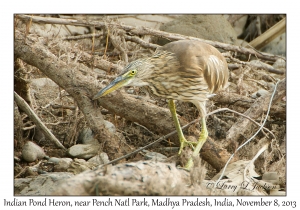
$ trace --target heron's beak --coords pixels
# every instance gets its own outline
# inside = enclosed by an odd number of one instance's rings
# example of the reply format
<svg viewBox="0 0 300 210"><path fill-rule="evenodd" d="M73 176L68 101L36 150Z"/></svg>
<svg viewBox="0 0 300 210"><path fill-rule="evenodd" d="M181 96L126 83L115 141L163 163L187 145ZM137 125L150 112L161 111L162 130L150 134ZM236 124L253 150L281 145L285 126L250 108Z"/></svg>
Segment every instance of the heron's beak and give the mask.
<svg viewBox="0 0 300 210"><path fill-rule="evenodd" d="M97 99L106 95L122 87L127 85L129 82L129 80L125 77L123 76L125 75L121 75L119 76L113 80L110 84L98 92L93 98L93 100Z"/></svg>

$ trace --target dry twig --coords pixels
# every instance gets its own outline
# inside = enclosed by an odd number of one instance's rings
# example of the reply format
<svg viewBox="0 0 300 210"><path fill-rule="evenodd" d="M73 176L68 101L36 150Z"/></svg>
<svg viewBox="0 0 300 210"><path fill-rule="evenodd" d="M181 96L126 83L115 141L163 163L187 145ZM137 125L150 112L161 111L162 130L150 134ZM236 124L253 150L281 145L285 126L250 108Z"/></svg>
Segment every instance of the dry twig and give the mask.
<svg viewBox="0 0 300 210"><path fill-rule="evenodd" d="M236 149L235 153L232 154L225 165L223 169L223 171L219 178L215 183L217 183L223 178L223 175L225 171L227 166L230 162L231 160L237 152L247 144L262 130L265 123L268 117L270 111L271 105L275 96L276 91L277 87L280 82L278 81L275 86L272 94L269 101L267 112L266 116L263 122L260 127L256 132L256 133L251 136L251 138L250 138ZM265 147L265 145L262 149L263 152ZM257 153L260 154L260 153L261 152ZM216 184L215 185L216 188Z"/></svg>
<svg viewBox="0 0 300 210"><path fill-rule="evenodd" d="M41 128L41 130L48 139L55 143L56 146L63 149L66 149L60 142L50 131L39 118L33 111L30 107L25 101L25 100L20 97L15 91L14 94L14 99L18 105L30 118L33 122Z"/></svg>
<svg viewBox="0 0 300 210"><path fill-rule="evenodd" d="M255 119L260 116L261 116L264 110L267 110L269 98L271 97L271 93L265 95L258 98L244 114L245 115L253 119ZM249 120L242 117L240 117L234 125L227 132L226 139L229 141L236 142L239 136L245 133L246 131L249 127L250 122ZM273 103L274 104L283 97L285 96L286 92L286 79L284 79L279 82L274 98Z"/></svg>

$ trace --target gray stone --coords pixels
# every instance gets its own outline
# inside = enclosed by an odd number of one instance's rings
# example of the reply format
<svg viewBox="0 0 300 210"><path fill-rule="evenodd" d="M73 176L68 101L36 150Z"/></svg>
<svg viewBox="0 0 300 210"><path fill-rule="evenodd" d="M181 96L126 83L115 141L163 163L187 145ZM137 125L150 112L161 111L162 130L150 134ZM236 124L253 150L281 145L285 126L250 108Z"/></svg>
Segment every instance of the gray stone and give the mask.
<svg viewBox="0 0 300 210"><path fill-rule="evenodd" d="M94 135L91 129L89 128L84 128L80 133L78 137L78 143L87 144L99 144L98 140L94 138ZM116 128L115 127L111 122L104 120L104 124L107 130L108 128L109 132L114 134L116 132Z"/></svg>
<svg viewBox="0 0 300 210"><path fill-rule="evenodd" d="M67 170L70 166L73 161L71 158L61 158L51 157L50 159L49 157L48 163L54 163L54 171L57 172L63 172L67 171Z"/></svg>
<svg viewBox="0 0 300 210"><path fill-rule="evenodd" d="M43 149L34 143L30 141L29 141L25 143L22 150L22 156L25 161L30 162L34 162L35 160L44 158L46 155Z"/></svg>
<svg viewBox="0 0 300 210"><path fill-rule="evenodd" d="M168 158L166 156L160 153L154 152L147 152L144 157L146 161L147 160L151 160L163 162Z"/></svg>
<svg viewBox="0 0 300 210"><path fill-rule="evenodd" d="M105 164L109 162L109 159L106 153L102 152L102 153L99 154L101 155L97 155L89 159L87 162L89 162L93 163L98 166L99 165Z"/></svg>
<svg viewBox="0 0 300 210"><path fill-rule="evenodd" d="M177 15L171 14L173 15L157 14L140 14L134 15L136 14L133 14L129 15L109 15L108 17L112 19L117 19L119 23L124 23L125 25L129 25L137 27L141 26L142 27L147 27L155 29L159 29L159 25L160 26L164 23L171 21L175 18L174 17L180 16L181 15Z"/></svg>
<svg viewBox="0 0 300 210"><path fill-rule="evenodd" d="M33 139L40 144L42 141L42 143L45 142L46 139L44 134L41 130L40 128L36 127L33 135Z"/></svg>
<svg viewBox="0 0 300 210"><path fill-rule="evenodd" d="M238 39L235 41L235 45L244 47L248 46L249 43L247 41L240 39Z"/></svg>
<svg viewBox="0 0 300 210"><path fill-rule="evenodd" d="M259 89L256 94L258 97L265 96L266 94L270 94L268 93L270 92L264 89Z"/></svg>
<svg viewBox="0 0 300 210"><path fill-rule="evenodd" d="M286 70L286 61L285 60L280 58L281 59L277 59L275 63L273 64L273 68L282 70Z"/></svg>
<svg viewBox="0 0 300 210"><path fill-rule="evenodd" d="M134 92L134 89L128 89L125 91L129 94L134 94L135 90Z"/></svg>
<svg viewBox="0 0 300 210"><path fill-rule="evenodd" d="M272 54L283 56L285 57L286 55L286 33L284 33L277 37L261 49L261 51L266 52Z"/></svg>
<svg viewBox="0 0 300 210"><path fill-rule="evenodd" d="M76 158L88 159L98 154L100 147L100 145L94 144L78 144L73 146L68 149L68 153L71 157Z"/></svg>
<svg viewBox="0 0 300 210"><path fill-rule="evenodd" d="M78 26L74 26L70 25L67 27L61 27L61 25L55 24L40 24L32 23L30 30L32 34L37 34L42 37L52 38L55 37L63 37L73 35L79 35L89 33L89 29L88 27Z"/></svg>
<svg viewBox="0 0 300 210"><path fill-rule="evenodd" d="M51 163L58 164L61 158L54 157L50 157L48 160L48 163Z"/></svg>
<svg viewBox="0 0 300 210"><path fill-rule="evenodd" d="M104 122L105 126L110 132L111 133L115 133L116 132L116 128L115 128L114 124L113 124L110 122L105 120Z"/></svg>
<svg viewBox="0 0 300 210"><path fill-rule="evenodd" d="M226 43L234 44L237 38L236 32L231 25L224 16L220 15L182 15L174 20L167 23L160 27L160 30L173 33L183 34L181 35L191 36L208 40L217 41L221 42ZM169 41L165 39L161 39L157 42L161 45L168 43Z"/></svg>
<svg viewBox="0 0 300 210"><path fill-rule="evenodd" d="M270 93L268 92L270 91L268 91L264 89L259 89L259 90L252 94L251 97L253 98L257 98L263 96Z"/></svg>
<svg viewBox="0 0 300 210"><path fill-rule="evenodd" d="M38 79L33 79L31 80L31 84L37 87L37 88L41 88L46 86L53 87L59 86L57 84L50 79L48 78L36 78Z"/></svg>
<svg viewBox="0 0 300 210"><path fill-rule="evenodd" d="M97 140L94 137L92 130L89 128L84 128L80 133L78 137L78 143L87 144L99 144Z"/></svg>

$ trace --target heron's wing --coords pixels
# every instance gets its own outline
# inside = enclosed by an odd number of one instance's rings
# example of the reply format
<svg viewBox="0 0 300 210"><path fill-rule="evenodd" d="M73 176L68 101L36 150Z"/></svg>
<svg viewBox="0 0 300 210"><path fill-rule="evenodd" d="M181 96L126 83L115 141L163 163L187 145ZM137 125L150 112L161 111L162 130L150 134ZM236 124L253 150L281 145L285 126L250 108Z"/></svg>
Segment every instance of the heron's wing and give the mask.
<svg viewBox="0 0 300 210"><path fill-rule="evenodd" d="M203 64L202 65L204 78L208 85L210 92L213 93L225 87L227 83L228 79L228 70L227 63L225 59L221 59L220 57L213 54L209 55L198 58L199 63Z"/></svg>
<svg viewBox="0 0 300 210"><path fill-rule="evenodd" d="M194 76L205 80L207 84L203 84L201 85L207 85L209 92L213 93L220 89L225 87L228 80L228 68L226 60L223 56L217 49L212 46L202 42L194 40L179 40L181 41L172 42L164 46L159 48L158 51L163 50L175 53L182 67L180 70L187 75Z"/></svg>

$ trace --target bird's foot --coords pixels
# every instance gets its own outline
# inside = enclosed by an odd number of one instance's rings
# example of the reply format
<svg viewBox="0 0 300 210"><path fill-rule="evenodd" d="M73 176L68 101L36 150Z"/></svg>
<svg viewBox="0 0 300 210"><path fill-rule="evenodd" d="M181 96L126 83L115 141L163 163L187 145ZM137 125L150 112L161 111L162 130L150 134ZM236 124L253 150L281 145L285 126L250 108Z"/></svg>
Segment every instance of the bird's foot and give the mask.
<svg viewBox="0 0 300 210"><path fill-rule="evenodd" d="M191 156L188 161L183 168L184 170L188 171L192 170L191 169L194 165L193 159Z"/></svg>
<svg viewBox="0 0 300 210"><path fill-rule="evenodd" d="M208 133L206 129L204 130L202 130L202 131L199 138L198 142L192 142L196 144L196 148L195 146L192 156L188 159L188 161L183 168L188 171L190 171L194 165L193 157L197 157L198 156L203 145L205 143L208 136Z"/></svg>
<svg viewBox="0 0 300 210"><path fill-rule="evenodd" d="M194 154L195 156L199 154L201 149L203 145L206 141L208 136L208 133L206 129L203 129L201 132L198 142L197 141L196 146L193 152L193 156Z"/></svg>
<svg viewBox="0 0 300 210"><path fill-rule="evenodd" d="M184 147L185 148L186 146L190 146L194 151L194 146L197 145L197 142L188 141L183 137L184 138L180 138L180 148L178 154L180 155Z"/></svg>
<svg viewBox="0 0 300 210"><path fill-rule="evenodd" d="M193 161L193 157L194 157L198 156L203 145L205 143L208 136L208 134L207 130L203 130L200 135L199 139L197 143L196 144L195 142L196 146L193 151L192 155L188 160L185 166L184 167L185 170L190 171L194 164Z"/></svg>

